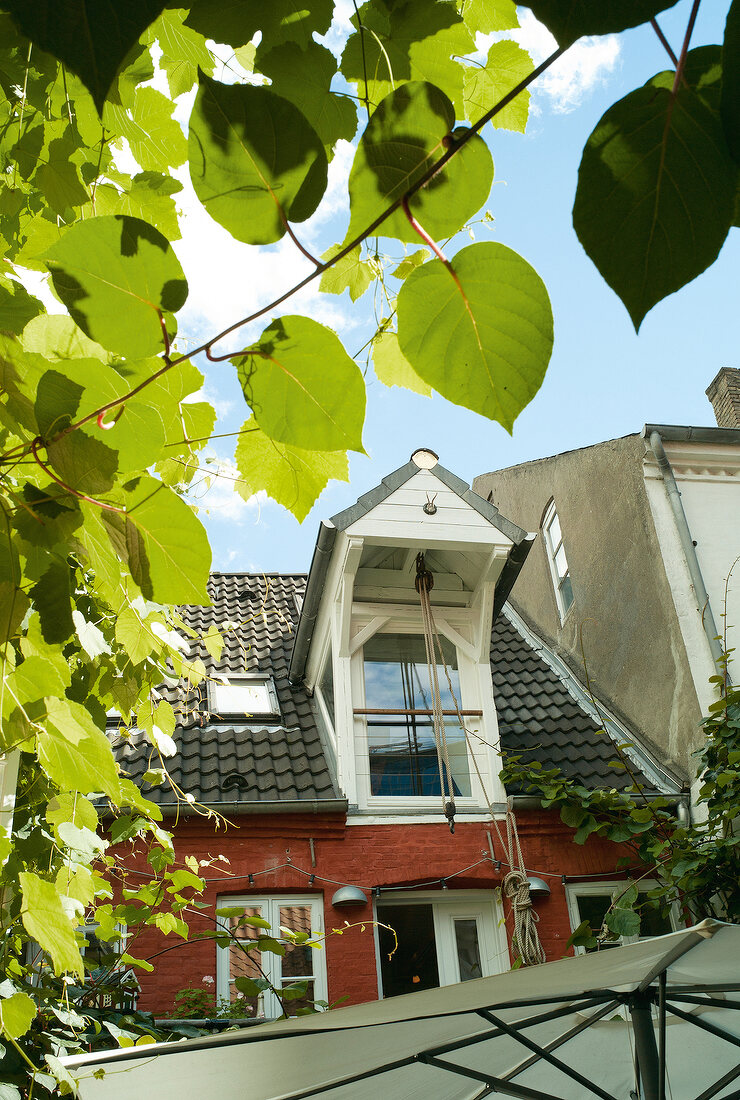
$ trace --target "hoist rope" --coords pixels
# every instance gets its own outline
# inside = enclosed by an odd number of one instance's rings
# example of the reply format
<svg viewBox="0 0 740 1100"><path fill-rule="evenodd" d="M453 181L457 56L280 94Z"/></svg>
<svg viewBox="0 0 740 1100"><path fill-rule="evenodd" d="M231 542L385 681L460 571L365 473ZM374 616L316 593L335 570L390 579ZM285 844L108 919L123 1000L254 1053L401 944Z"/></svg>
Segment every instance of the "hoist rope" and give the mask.
<svg viewBox="0 0 740 1100"><path fill-rule="evenodd" d="M444 813L453 833L455 809L450 762L437 671L438 662L443 667L459 723L464 735L480 786L488 806L499 843L506 854L510 870L503 877L501 890L511 905L514 924L512 945L525 966L546 962L546 956L537 932L538 914L534 911L514 813L509 807L506 812L506 843L502 836L459 705L432 612L430 594L434 581L431 571L426 568L423 553L417 557L417 573L415 585L420 597L423 629L432 696L433 722ZM448 797L445 797L444 775L446 771Z"/></svg>

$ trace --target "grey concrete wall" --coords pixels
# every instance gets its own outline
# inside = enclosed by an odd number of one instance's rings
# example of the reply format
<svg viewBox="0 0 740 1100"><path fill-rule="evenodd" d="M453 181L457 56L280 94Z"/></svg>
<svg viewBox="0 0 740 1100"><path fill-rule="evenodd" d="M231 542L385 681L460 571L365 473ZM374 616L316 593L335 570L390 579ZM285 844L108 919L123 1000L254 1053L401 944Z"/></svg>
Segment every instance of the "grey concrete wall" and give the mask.
<svg viewBox="0 0 740 1100"><path fill-rule="evenodd" d="M474 490L494 503L504 516L539 535L509 600L535 630L584 680L583 649L594 693L650 745L656 747L667 764L685 775L694 773L690 753L698 745L700 713L645 490L642 467L644 445L638 434L479 476L473 483ZM551 498L556 502L575 600L561 624L541 529L542 514Z"/></svg>

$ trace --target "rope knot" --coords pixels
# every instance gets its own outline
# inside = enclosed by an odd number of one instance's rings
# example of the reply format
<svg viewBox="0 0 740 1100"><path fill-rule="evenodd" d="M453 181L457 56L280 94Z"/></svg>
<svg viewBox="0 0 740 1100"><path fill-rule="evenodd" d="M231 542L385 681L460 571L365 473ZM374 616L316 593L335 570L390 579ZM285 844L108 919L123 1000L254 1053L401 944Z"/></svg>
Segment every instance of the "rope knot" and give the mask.
<svg viewBox="0 0 740 1100"><path fill-rule="evenodd" d="M426 568L425 564L424 553L418 553L416 560L416 569L415 588L418 593L426 592L430 592L434 585L434 578L432 572Z"/></svg>

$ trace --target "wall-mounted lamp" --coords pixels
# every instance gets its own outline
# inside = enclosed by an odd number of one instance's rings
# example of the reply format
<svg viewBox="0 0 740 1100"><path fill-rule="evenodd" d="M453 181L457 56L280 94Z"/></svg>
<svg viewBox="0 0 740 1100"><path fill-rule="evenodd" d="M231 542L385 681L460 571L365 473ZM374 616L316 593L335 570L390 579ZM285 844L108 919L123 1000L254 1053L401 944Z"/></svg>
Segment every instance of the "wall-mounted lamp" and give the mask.
<svg viewBox="0 0 740 1100"><path fill-rule="evenodd" d="M346 908L364 906L369 902L366 894L359 887L351 886L343 886L335 892L332 898L331 903L334 908Z"/></svg>
<svg viewBox="0 0 740 1100"><path fill-rule="evenodd" d="M527 879L529 886L531 900L540 900L550 896L551 892L549 885L541 878L530 874Z"/></svg>

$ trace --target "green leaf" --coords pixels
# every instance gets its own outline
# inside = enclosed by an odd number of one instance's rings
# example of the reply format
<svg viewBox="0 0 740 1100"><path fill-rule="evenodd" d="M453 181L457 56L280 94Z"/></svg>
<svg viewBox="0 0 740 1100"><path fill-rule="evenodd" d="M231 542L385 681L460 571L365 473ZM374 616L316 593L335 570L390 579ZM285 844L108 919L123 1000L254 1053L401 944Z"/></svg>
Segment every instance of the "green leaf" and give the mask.
<svg viewBox="0 0 740 1100"><path fill-rule="evenodd" d="M285 219L301 223L315 211L326 189L327 181L327 157L321 140L298 108L266 87L221 84L201 74L199 90L190 120L189 141L190 176L197 196L210 215L240 241L252 244L266 244L278 241L286 231Z"/></svg>
<svg viewBox="0 0 740 1100"><path fill-rule="evenodd" d="M581 806L574 804L566 804L561 809L560 815L563 822L570 827L577 828L581 825L587 815L587 811Z"/></svg>
<svg viewBox="0 0 740 1100"><path fill-rule="evenodd" d="M125 216L103 216L76 223L67 229L60 240L47 252L47 262L56 291L77 324L88 336L110 350L132 358L141 358L162 349L162 334L159 311L165 314L169 330L174 333L174 319L166 315L181 308L187 296L187 285L179 262L167 240L161 233L141 220Z"/></svg>
<svg viewBox="0 0 740 1100"><path fill-rule="evenodd" d="M514 0L458 0L458 8L470 32L474 34L479 32L483 34L515 28L519 26Z"/></svg>
<svg viewBox="0 0 740 1100"><path fill-rule="evenodd" d="M259 951L266 952L280 956L284 956L286 952L286 947L273 937L267 936L259 936L257 943L257 947Z"/></svg>
<svg viewBox="0 0 740 1100"><path fill-rule="evenodd" d="M472 122L477 121L530 73L533 67L529 54L511 40L503 40L492 44L484 67L471 66L466 69L464 80L464 93L465 115ZM525 133L529 110L530 92L526 89L519 92L512 102L491 118L491 126Z"/></svg>
<svg viewBox="0 0 740 1100"><path fill-rule="evenodd" d="M84 968L76 940L74 929L64 909L59 895L54 885L29 872L20 872L19 877L23 897L21 912L24 926L27 932L51 958L55 972L58 976L68 970L84 977Z"/></svg>
<svg viewBox="0 0 740 1100"><path fill-rule="evenodd" d="M191 89L198 79L198 69L211 76L214 65L214 60L206 45L204 36L182 23L188 14L187 8L165 10L155 24L150 27L146 37L148 41L158 40L162 53L159 65L166 72L170 94L173 99Z"/></svg>
<svg viewBox="0 0 740 1100"><path fill-rule="evenodd" d="M98 814L91 802L86 798L78 793L72 794L64 792L52 798L47 807L45 816L47 821L53 826L58 826L63 823L68 822L80 827L95 831L98 825Z"/></svg>
<svg viewBox="0 0 740 1100"><path fill-rule="evenodd" d="M69 158L76 149L72 141L57 138L49 144L45 161L39 166L32 180L44 196L50 208L62 217L72 207L81 207L89 201L89 195L81 180L77 167Z"/></svg>
<svg viewBox="0 0 740 1100"><path fill-rule="evenodd" d="M70 572L67 563L53 562L31 590L30 595L40 616L42 634L46 643L55 644L63 642L73 634L74 628L71 611Z"/></svg>
<svg viewBox="0 0 740 1100"><path fill-rule="evenodd" d="M675 97L664 87L646 86L631 93L607 110L587 142L581 163L572 221L583 246L606 281L624 302L637 330L652 306L696 277L716 259L732 223L738 170L729 156L719 120L694 91L681 87Z"/></svg>
<svg viewBox="0 0 740 1100"><path fill-rule="evenodd" d="M410 275L398 295L398 334L401 351L421 378L447 398L499 422L510 432L516 418L540 387L552 351L553 337L552 313L546 289L536 272L520 255L500 244L491 242L470 245L455 256L451 264L456 280L443 262L434 259Z"/></svg>
<svg viewBox="0 0 740 1100"><path fill-rule="evenodd" d="M372 265L367 261L361 259L361 249L359 245L345 256L323 272L320 281L320 291L339 295L349 288L350 297L353 302L359 299L369 287L376 277L376 273ZM341 245L337 244L323 254L322 259L326 260L341 249Z"/></svg>
<svg viewBox="0 0 740 1100"><path fill-rule="evenodd" d="M206 586L211 560L210 548L204 529L192 510L177 494L149 475L144 475L131 485L127 493L127 513L126 536L131 572L145 597L166 604L190 603L209 604Z"/></svg>
<svg viewBox="0 0 740 1100"><path fill-rule="evenodd" d="M242 996L251 997L256 997L261 995L265 987L257 981L243 976L238 976L234 982L235 987Z"/></svg>
<svg viewBox="0 0 740 1100"><path fill-rule="evenodd" d="M363 41L358 31L349 38L341 60L341 71L348 81L356 84L360 98L365 97L365 73L368 73L368 94L372 103L377 104L394 89L409 81L427 81L443 91L453 102L457 117L463 116L463 69L457 59L475 49L473 39L454 4L437 0L433 3L404 0L394 3L377 0L360 7L360 16L366 28Z"/></svg>
<svg viewBox="0 0 740 1100"><path fill-rule="evenodd" d="M115 474L118 468L118 457L116 452L97 439L78 429L52 444L47 444L47 454L50 464L57 472L65 483L78 492L98 496L105 493L112 487Z"/></svg>
<svg viewBox="0 0 740 1100"><path fill-rule="evenodd" d="M632 937L639 934L640 926L640 917L638 913L630 909L617 907L606 914L604 923L609 930L616 935Z"/></svg>
<svg viewBox="0 0 740 1100"><path fill-rule="evenodd" d="M733 0L727 17L722 52L721 118L726 140L731 154L736 162L740 162L740 0Z"/></svg>
<svg viewBox="0 0 740 1100"><path fill-rule="evenodd" d="M30 996L22 992L16 992L10 996L2 998L0 1002L0 1024L3 1034L12 1039L16 1039L25 1034L30 1027L37 1014L37 1006Z"/></svg>
<svg viewBox="0 0 740 1100"><path fill-rule="evenodd" d="M102 791L115 803L121 794L118 773L110 745L105 735L94 723L87 710L81 705L64 698L46 698L47 721L37 734L39 760L46 773L64 791L76 790L83 794Z"/></svg>
<svg viewBox="0 0 740 1100"><path fill-rule="evenodd" d="M349 177L351 217L346 239L351 240L373 222L388 205L404 196L444 152L455 122L455 112L449 98L439 89L428 83L412 83L403 85L386 97L373 114L360 141ZM431 181L408 201L411 212L432 237L439 239L454 235L487 200L493 178L493 163L487 145L475 134ZM402 241L419 242L418 234L400 209L382 222L378 232Z"/></svg>
<svg viewBox="0 0 740 1100"><path fill-rule="evenodd" d="M274 91L296 105L301 111L326 147L329 152L339 139L352 140L357 128L357 110L352 100L345 95L333 94L330 89L332 80L337 72L337 61L329 49L312 41L303 48L295 42L284 43L267 52L259 48L255 61L260 71L271 80Z"/></svg>
<svg viewBox="0 0 740 1100"><path fill-rule="evenodd" d="M130 109L110 102L105 107L104 120L106 127L127 140L137 164L144 170L161 171L163 166L177 167L185 162L188 156L186 140L181 126L173 116L174 105L162 93L151 87L138 88Z"/></svg>
<svg viewBox="0 0 740 1100"><path fill-rule="evenodd" d="M636 26L647 21L658 13L674 5L677 0L520 0L522 6L530 8L538 20L545 24L555 37L561 47L567 47L582 36L600 35L617 32Z"/></svg>
<svg viewBox="0 0 740 1100"><path fill-rule="evenodd" d="M30 320L23 331L22 344L25 351L37 354L47 359L55 359L64 360L76 358L97 359L108 362L111 356L103 347L88 338L69 316L62 314L44 314Z"/></svg>
<svg viewBox="0 0 740 1100"><path fill-rule="evenodd" d="M262 489L274 500L292 512L300 523L304 520L330 479L349 481L347 452L306 450L276 442L267 436L251 418L244 425L237 444L235 458L241 482L235 483L236 491L246 500Z"/></svg>
<svg viewBox="0 0 740 1100"><path fill-rule="evenodd" d="M323 35L329 29L333 12L333 0L311 0L310 4L298 3L294 0L273 0L268 4L245 3L241 0L195 0L185 23L206 37L236 48L246 45L260 30L263 44L271 47L284 42L297 42L303 49L308 48L313 38L313 31Z"/></svg>
<svg viewBox="0 0 740 1100"><path fill-rule="evenodd" d="M428 259L430 254L428 249L418 249L404 258L391 273L392 277L402 280L406 279L414 270Z"/></svg>
<svg viewBox="0 0 740 1100"><path fill-rule="evenodd" d="M149 171L136 174L129 185L123 191L111 185L98 185L96 192L96 212L100 215L122 214L141 219L154 226L171 241L179 239L181 235L177 218L177 208L172 196L182 191L182 184L172 176L157 172Z"/></svg>
<svg viewBox="0 0 740 1100"><path fill-rule="evenodd" d="M255 345L236 360L240 383L259 426L270 438L293 447L328 451L349 449L362 451L362 431L365 409L365 385L359 368L347 354L335 333L312 319L300 316L286 316L276 320L266 328Z"/></svg>
<svg viewBox="0 0 740 1100"><path fill-rule="evenodd" d="M20 333L30 321L43 312L43 305L38 299L28 293L22 284L14 279L2 276L0 280L0 330Z"/></svg>
<svg viewBox="0 0 740 1100"><path fill-rule="evenodd" d="M407 361L400 349L397 333L385 331L374 338L372 345L374 369L377 377L386 387L398 386L426 396L431 396L431 386L424 382Z"/></svg>
<svg viewBox="0 0 740 1100"><path fill-rule="evenodd" d="M60 60L79 76L91 93L99 112L120 66L145 29L159 14L165 6L164 0L127 0L123 6L111 0L97 0L96 4L83 0L66 0L62 6L54 0L8 0L5 6L22 32L34 43Z"/></svg>
<svg viewBox="0 0 740 1100"><path fill-rule="evenodd" d="M160 649L161 645L158 639L154 637L149 626L131 608L124 608L116 618L115 633L116 639L124 648L134 664L138 664L151 654L155 650Z"/></svg>

